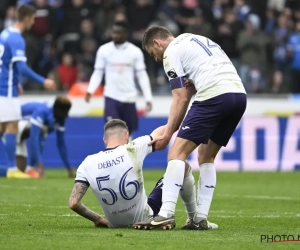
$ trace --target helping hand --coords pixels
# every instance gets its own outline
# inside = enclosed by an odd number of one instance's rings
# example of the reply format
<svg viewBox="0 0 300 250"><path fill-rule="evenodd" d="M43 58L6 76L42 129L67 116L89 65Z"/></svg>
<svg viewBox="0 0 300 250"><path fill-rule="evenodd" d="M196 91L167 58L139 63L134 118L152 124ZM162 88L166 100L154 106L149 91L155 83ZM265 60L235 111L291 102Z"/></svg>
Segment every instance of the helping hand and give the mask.
<svg viewBox="0 0 300 250"><path fill-rule="evenodd" d="M153 145L155 142L155 150L161 150L165 149L168 145L171 139L171 136L170 136L166 134L161 135L163 136L159 136L155 138L150 142L149 141L148 145Z"/></svg>

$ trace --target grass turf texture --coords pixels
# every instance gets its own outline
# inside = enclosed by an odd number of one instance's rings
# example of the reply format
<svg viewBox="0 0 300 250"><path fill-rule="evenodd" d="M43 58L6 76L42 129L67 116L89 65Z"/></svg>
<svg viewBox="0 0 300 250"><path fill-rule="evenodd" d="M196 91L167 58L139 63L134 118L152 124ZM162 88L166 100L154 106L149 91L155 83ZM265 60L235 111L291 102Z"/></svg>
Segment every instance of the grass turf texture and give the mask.
<svg viewBox="0 0 300 250"><path fill-rule="evenodd" d="M286 173L217 173L218 181L210 213L209 219L219 225L219 229L214 231L183 231L179 228L185 223L186 217L182 201L178 202L176 214L177 228L172 231L139 231L132 229L106 229L94 228L92 223L85 219L75 215L66 205L73 186L73 180L66 178L66 171L51 170L46 173L47 178L39 180L22 180L0 179L0 249L82 249L99 249L103 250L128 249L186 249L300 249L300 242L282 243L261 243L261 235L300 235L300 200L299 189L300 172ZM151 191L158 179L163 175L163 171L144 171L147 194ZM83 200L84 204L101 214L101 210L91 191L88 191ZM198 180L198 172L193 173Z"/></svg>

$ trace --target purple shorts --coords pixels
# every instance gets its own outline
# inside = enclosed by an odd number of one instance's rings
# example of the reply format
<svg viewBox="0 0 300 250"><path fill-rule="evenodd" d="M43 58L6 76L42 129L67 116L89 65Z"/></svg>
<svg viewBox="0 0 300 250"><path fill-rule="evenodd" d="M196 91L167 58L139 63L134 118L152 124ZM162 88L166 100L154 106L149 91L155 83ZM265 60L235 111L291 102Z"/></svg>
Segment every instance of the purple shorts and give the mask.
<svg viewBox="0 0 300 250"><path fill-rule="evenodd" d="M157 215L159 212L162 205L162 194L163 178L161 178L156 184L154 189L153 190L150 194L148 198L148 204L151 208L154 214L152 215Z"/></svg>
<svg viewBox="0 0 300 250"><path fill-rule="evenodd" d="M207 144L210 139L219 146L226 146L230 138L242 117L246 108L247 102L247 95L242 93L226 93L204 101L194 101L179 130L177 137L183 138L193 142L198 145L203 144Z"/></svg>
<svg viewBox="0 0 300 250"><path fill-rule="evenodd" d="M129 131L130 134L138 128L138 116L136 108L135 103L123 103L108 97L105 97L105 108L104 113L105 123L112 119L120 119L124 121L127 124Z"/></svg>

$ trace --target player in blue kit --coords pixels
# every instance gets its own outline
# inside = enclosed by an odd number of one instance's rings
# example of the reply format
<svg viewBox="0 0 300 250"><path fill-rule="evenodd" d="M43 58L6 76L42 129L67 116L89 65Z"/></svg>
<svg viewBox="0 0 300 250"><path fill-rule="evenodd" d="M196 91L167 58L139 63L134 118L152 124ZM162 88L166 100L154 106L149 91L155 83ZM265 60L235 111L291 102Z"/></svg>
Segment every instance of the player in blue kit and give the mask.
<svg viewBox="0 0 300 250"><path fill-rule="evenodd" d="M21 86L19 83L19 79L21 75L29 78L38 83L43 84L46 89L55 89L55 85L54 80L46 79L32 71L26 64L25 43L21 33L31 28L34 22L35 14L35 8L29 5L20 5L17 10L17 20L14 26L3 30L0 36L0 138L4 135L4 144L7 160L7 177L12 178L28 178L16 168L15 158L16 142L16 136L18 128L18 122L21 117L21 110L18 98L18 93Z"/></svg>
<svg viewBox="0 0 300 250"><path fill-rule="evenodd" d="M63 162L68 171L69 177L74 177L72 169L71 169L64 137L64 127L65 121L68 116L69 111L71 107L71 101L66 97L57 97L53 105L47 103L31 102L25 104L21 106L22 114L23 119L19 121L18 126L17 142L16 157L18 169L34 178L38 178L43 175L43 169L42 156L44 141L49 133L56 131L57 143L57 147ZM29 154L28 155L26 141L28 139ZM38 166L38 171L34 168ZM27 161L27 156L30 159ZM29 166L26 166L28 162Z"/></svg>

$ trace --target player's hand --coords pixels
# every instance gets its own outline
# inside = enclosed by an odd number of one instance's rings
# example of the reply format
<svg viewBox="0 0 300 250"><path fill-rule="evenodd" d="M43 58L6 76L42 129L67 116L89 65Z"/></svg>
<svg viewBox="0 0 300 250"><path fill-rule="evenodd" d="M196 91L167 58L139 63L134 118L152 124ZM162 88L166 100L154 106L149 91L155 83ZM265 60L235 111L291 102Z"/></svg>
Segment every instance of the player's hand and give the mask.
<svg viewBox="0 0 300 250"><path fill-rule="evenodd" d="M95 227L100 227L104 228L108 227L106 228L111 228L111 226L108 221L103 218L100 216L99 217L96 222L94 222Z"/></svg>
<svg viewBox="0 0 300 250"><path fill-rule="evenodd" d="M161 136L159 136L155 138L150 142L149 141L148 145L153 145L154 143L155 147L155 150L161 150L165 149L168 145L171 139L171 136L170 136L165 133Z"/></svg>
<svg viewBox="0 0 300 250"><path fill-rule="evenodd" d="M88 104L89 103L92 96L90 93L86 93L85 100Z"/></svg>
<svg viewBox="0 0 300 250"><path fill-rule="evenodd" d="M24 90L23 91L23 86L20 84L18 84L18 94L19 96L23 94Z"/></svg>
<svg viewBox="0 0 300 250"><path fill-rule="evenodd" d="M55 82L51 79L45 79L44 83L44 87L49 90L56 90L56 86Z"/></svg>
<svg viewBox="0 0 300 250"><path fill-rule="evenodd" d="M152 102L148 101L146 103L146 111L149 112L152 110Z"/></svg>
<svg viewBox="0 0 300 250"><path fill-rule="evenodd" d="M74 178L75 176L72 168L69 168L68 171L68 177L70 178Z"/></svg>

